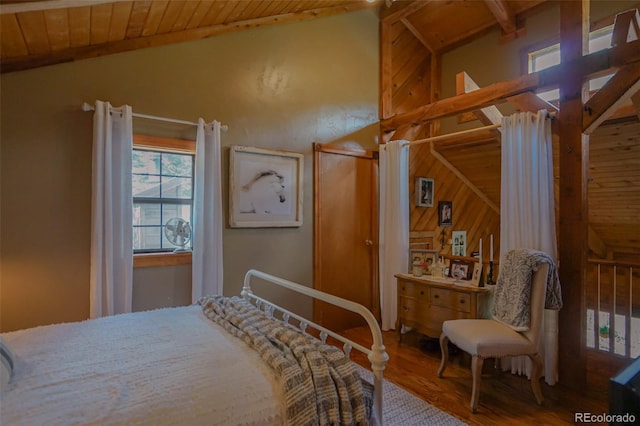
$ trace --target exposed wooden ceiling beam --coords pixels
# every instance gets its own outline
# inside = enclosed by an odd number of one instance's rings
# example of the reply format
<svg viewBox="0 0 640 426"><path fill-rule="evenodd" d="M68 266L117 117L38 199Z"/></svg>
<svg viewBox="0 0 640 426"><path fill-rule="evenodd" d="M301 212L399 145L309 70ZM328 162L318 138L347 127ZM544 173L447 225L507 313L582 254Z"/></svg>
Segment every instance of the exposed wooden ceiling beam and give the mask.
<svg viewBox="0 0 640 426"><path fill-rule="evenodd" d="M428 49L431 53L435 53L435 49L431 46L429 44L423 36L421 32L417 30L413 24L408 20L408 19L404 18L400 20L405 26L424 47Z"/></svg>
<svg viewBox="0 0 640 426"><path fill-rule="evenodd" d="M584 79L596 73L640 61L640 40L638 40L578 58L535 73L525 75L514 79L493 84L472 92L437 101L417 108L411 111L388 118L381 122L381 130L390 131L403 124L417 124L432 120L470 111L499 103L505 102L508 98L522 93L557 85L563 75L571 69L579 69Z"/></svg>
<svg viewBox="0 0 640 426"><path fill-rule="evenodd" d="M640 13L637 9L633 9L617 14L615 18L611 44L613 46L620 45L632 40L637 40L640 36Z"/></svg>
<svg viewBox="0 0 640 426"><path fill-rule="evenodd" d="M584 108L586 112L583 116L583 132L590 135L596 128L624 104L630 100L632 96L640 91L640 62L632 64L628 65L619 69L613 77L584 104Z"/></svg>
<svg viewBox="0 0 640 426"><path fill-rule="evenodd" d="M431 1L427 0L423 0L419 1L413 1L409 3L405 2L394 2L391 7L387 9L382 12L381 17L382 21L386 23L392 23L405 18L426 6Z"/></svg>
<svg viewBox="0 0 640 426"><path fill-rule="evenodd" d="M501 27L504 34L507 35L515 33L517 29L515 15L512 11L507 1L503 0L485 0L485 3L491 12L498 22Z"/></svg>
<svg viewBox="0 0 640 426"><path fill-rule="evenodd" d="M546 109L550 113L558 113L558 108L554 105L542 99L533 92L526 92L512 96L507 98L507 101L513 104L518 110L523 111L536 112L542 109Z"/></svg>
<svg viewBox="0 0 640 426"><path fill-rule="evenodd" d="M189 29L183 31L159 34L99 44L68 49L63 51L12 58L3 58L0 69L2 73L17 71L43 66L69 62L117 53L187 41L202 39L222 34L286 23L303 21L375 7L375 3L370 3L364 1L349 3L344 5L289 13L247 20L235 23L229 23Z"/></svg>
<svg viewBox="0 0 640 426"><path fill-rule="evenodd" d="M494 104L492 105L481 109L473 111L480 122L486 125L496 124L500 124L502 119L503 115ZM480 89L480 87L465 71L456 74L456 92L458 95L475 91ZM497 129L495 133L501 133L501 129Z"/></svg>

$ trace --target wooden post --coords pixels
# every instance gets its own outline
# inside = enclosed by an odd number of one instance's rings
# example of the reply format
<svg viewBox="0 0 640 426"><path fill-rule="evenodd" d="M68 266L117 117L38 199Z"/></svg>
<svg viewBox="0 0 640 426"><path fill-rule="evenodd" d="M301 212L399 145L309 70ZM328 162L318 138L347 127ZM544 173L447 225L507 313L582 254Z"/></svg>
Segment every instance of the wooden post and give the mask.
<svg viewBox="0 0 640 426"><path fill-rule="evenodd" d="M588 240L587 179L588 157L588 136L582 134L583 106L587 94L584 71L578 67L567 67L560 79L559 160L560 164L559 193L559 271L564 305L559 314L559 378L564 385L577 389L584 389L586 384L586 359L584 351L585 329L585 298ZM560 1L560 31L561 61L565 63L584 55L588 45L589 15L589 0Z"/></svg>

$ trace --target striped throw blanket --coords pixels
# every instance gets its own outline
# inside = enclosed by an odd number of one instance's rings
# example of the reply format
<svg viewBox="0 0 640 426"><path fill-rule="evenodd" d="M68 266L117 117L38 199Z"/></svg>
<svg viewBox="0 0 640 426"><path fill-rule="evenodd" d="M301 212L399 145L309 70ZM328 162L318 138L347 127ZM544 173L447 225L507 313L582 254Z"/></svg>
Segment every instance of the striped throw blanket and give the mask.
<svg viewBox="0 0 640 426"><path fill-rule="evenodd" d="M206 296L198 301L207 317L222 326L233 335L241 339L260 354L262 358L277 374L284 390L288 423L292 425L353 425L368 424L368 419L371 413L371 399L365 397L360 377L355 367L338 348L324 344L312 337L305 335L296 328L270 317L240 297Z"/></svg>

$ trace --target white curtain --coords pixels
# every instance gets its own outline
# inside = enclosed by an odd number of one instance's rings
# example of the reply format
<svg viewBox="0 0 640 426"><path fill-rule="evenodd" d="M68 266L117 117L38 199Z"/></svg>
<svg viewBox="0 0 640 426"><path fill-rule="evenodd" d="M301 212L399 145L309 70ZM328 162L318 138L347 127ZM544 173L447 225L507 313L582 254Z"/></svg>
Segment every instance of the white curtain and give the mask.
<svg viewBox="0 0 640 426"><path fill-rule="evenodd" d="M379 227L379 266L382 330L394 329L397 317L397 286L394 274L407 271L408 266L409 210L409 189L408 154L409 148L406 141L393 141L380 146L380 193L379 214L380 218Z"/></svg>
<svg viewBox="0 0 640 426"><path fill-rule="evenodd" d="M94 318L122 313L131 312L133 261L132 224L132 152L133 136L131 107L127 105L113 109L110 104L97 100L95 106L93 135L92 214L90 284L90 317Z"/></svg>
<svg viewBox="0 0 640 426"><path fill-rule="evenodd" d="M204 295L223 295L223 252L222 237L223 227L221 161L220 122L215 121L206 125L203 119L199 119L197 131L196 146L195 184L193 222L192 283L192 298L194 302Z"/></svg>
<svg viewBox="0 0 640 426"><path fill-rule="evenodd" d="M500 253L501 260L509 250L519 248L529 248L542 251L550 255L557 262L557 249L554 195L551 123L544 109L536 114L525 112L502 118L501 200ZM557 380L558 311L545 310L544 321L544 335L541 341L541 353L545 364L543 373L548 384L553 385ZM513 373L530 375L530 360L526 357L516 357L511 359L511 369ZM508 369L508 363L504 363L503 368Z"/></svg>

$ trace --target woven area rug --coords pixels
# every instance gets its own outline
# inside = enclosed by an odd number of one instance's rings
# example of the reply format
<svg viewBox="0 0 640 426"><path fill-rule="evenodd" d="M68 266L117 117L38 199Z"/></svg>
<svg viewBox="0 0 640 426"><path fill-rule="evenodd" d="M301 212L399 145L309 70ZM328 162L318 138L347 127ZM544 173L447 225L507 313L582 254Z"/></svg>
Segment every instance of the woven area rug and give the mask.
<svg viewBox="0 0 640 426"><path fill-rule="evenodd" d="M386 426L418 426L433 425L454 426L465 425L467 424L433 406L404 390L385 379L383 389L383 424ZM361 377L373 383L373 373L359 366Z"/></svg>

